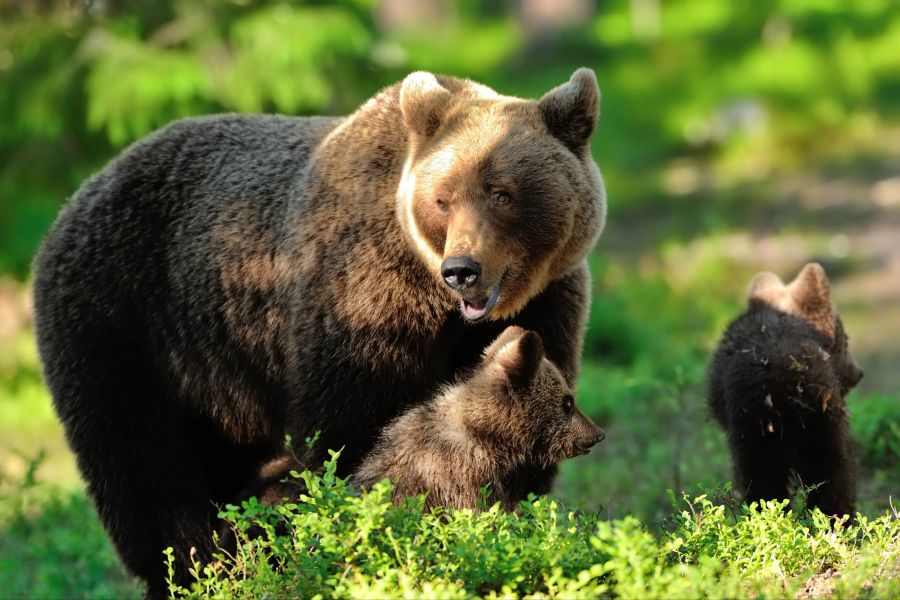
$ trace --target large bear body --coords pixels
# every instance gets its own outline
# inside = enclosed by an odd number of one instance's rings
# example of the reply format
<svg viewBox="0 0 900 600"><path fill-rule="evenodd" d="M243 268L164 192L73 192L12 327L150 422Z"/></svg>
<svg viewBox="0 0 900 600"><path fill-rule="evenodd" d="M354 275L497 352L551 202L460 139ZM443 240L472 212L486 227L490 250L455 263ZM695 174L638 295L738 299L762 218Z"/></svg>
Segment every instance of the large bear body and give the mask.
<svg viewBox="0 0 900 600"><path fill-rule="evenodd" d="M514 323L541 335L548 356L571 384L577 373L589 297L589 280L585 258L604 225L605 194L587 145L597 121L599 94L593 72L582 69L537 102L502 96L476 83L417 72L383 91L346 119L226 115L180 121L135 144L84 185L63 210L36 259L34 297L39 348L53 401L99 514L127 567L148 582L151 596L164 593L163 548L175 547L177 579L184 580L191 547L200 559L209 559L218 503L233 501L259 468L280 450L286 433L298 442L320 430L318 449L343 447L342 468L349 473L372 447L382 426L404 409L423 402L478 361L484 348L507 326ZM536 465L524 468L518 480L529 490L547 491L554 471Z"/></svg>

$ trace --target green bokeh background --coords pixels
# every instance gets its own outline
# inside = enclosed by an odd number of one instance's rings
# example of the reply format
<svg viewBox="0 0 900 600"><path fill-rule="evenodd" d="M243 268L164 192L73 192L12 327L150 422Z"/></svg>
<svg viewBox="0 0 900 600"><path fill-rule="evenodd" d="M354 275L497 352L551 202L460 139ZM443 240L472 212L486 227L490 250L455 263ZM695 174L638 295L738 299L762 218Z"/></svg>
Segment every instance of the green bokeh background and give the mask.
<svg viewBox="0 0 900 600"><path fill-rule="evenodd" d="M178 117L226 111L343 115L410 71L421 69L473 78L511 96L538 97L583 65L595 69L602 91L601 120L591 148L608 182L609 224L591 260L595 288L578 401L607 431L608 439L592 455L565 463L555 495L602 515L660 519L669 506L666 491L720 484L729 479L729 462L722 435L708 420L702 388L707 359L723 326L740 311L745 287L755 270L768 269L790 278L808 259L824 263L866 377L849 402L859 448L861 510L882 512L900 480L900 208L900 6L891 0L769 0L742 2L711 0L514 1L364 0L297 2L186 0L69 2L0 0L0 475L0 590L30 596L135 595L137 589L123 576L87 503L40 377L28 309L29 266L35 250L63 202L82 182L130 142ZM27 467L42 448L47 456L36 470Z"/></svg>

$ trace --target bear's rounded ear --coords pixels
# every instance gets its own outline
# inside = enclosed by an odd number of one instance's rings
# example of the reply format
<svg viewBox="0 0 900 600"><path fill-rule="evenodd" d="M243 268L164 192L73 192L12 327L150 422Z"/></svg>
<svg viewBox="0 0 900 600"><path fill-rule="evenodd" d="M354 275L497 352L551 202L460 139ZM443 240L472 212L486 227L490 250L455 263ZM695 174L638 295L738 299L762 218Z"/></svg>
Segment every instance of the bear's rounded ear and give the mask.
<svg viewBox="0 0 900 600"><path fill-rule="evenodd" d="M582 67L575 71L568 82L549 91L539 100L538 105L544 121L550 132L576 154L580 154L596 128L599 115L600 92L595 73L591 69Z"/></svg>
<svg viewBox="0 0 900 600"><path fill-rule="evenodd" d="M404 123L409 130L425 138L430 137L438 128L452 98L452 93L441 85L433 74L420 71L409 74L402 82L399 94L399 101Z"/></svg>
<svg viewBox="0 0 900 600"><path fill-rule="evenodd" d="M783 305L783 300L787 292L786 286L778 276L770 272L761 272L754 276L748 288L748 304L752 306L754 305L765 304L775 308L779 308Z"/></svg>
<svg viewBox="0 0 900 600"><path fill-rule="evenodd" d="M506 344L497 351L495 358L496 362L501 366L506 375L509 384L515 389L521 389L534 383L544 357L544 347L541 337L533 331L527 331L521 336Z"/></svg>
<svg viewBox="0 0 900 600"><path fill-rule="evenodd" d="M812 312L820 311L824 307L830 308L830 283L822 266L817 263L808 263L788 286L788 291L801 310Z"/></svg>
<svg viewBox="0 0 900 600"><path fill-rule="evenodd" d="M830 283L822 266L817 263L808 263L787 287L787 292L793 306L792 312L804 318L819 330L833 338L835 331L835 317L830 298Z"/></svg>
<svg viewBox="0 0 900 600"><path fill-rule="evenodd" d="M526 331L521 326L511 325L506 328L483 352L483 357L485 361L489 361L493 359L499 350L515 341L519 338L525 335Z"/></svg>

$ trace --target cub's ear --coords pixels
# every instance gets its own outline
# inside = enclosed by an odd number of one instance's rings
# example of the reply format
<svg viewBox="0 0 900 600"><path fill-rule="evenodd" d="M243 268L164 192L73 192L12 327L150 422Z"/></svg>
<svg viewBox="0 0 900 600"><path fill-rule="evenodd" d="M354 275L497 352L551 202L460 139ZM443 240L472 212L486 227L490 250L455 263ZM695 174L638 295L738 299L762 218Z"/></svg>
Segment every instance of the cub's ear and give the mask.
<svg viewBox="0 0 900 600"><path fill-rule="evenodd" d="M485 361L489 361L493 359L500 349L510 344L525 335L526 330L519 326L513 325L508 327L484 350L483 355Z"/></svg>
<svg viewBox="0 0 900 600"><path fill-rule="evenodd" d="M793 310L789 311L805 319L822 332L832 337L835 333L835 322L836 318L830 301L830 283L822 266L817 263L808 263L787 287L787 293L790 298Z"/></svg>
<svg viewBox="0 0 900 600"><path fill-rule="evenodd" d="M778 276L770 272L761 272L754 276L748 288L748 304L752 306L756 305L765 304L776 308L781 309L787 290L786 286Z"/></svg>
<svg viewBox="0 0 900 600"><path fill-rule="evenodd" d="M808 263L788 286L788 291L799 309L804 313L813 314L820 312L824 309L831 313L830 292L830 283L822 266L817 263Z"/></svg>
<svg viewBox="0 0 900 600"><path fill-rule="evenodd" d="M579 68L573 74L568 82L549 91L539 100L538 105L545 123L551 133L565 144L569 149L578 155L585 148L590 137L594 131L598 120L600 93L595 74L590 68Z"/></svg>
<svg viewBox="0 0 900 600"><path fill-rule="evenodd" d="M399 95L400 108L406 127L412 132L426 138L434 134L440 125L443 117L452 99L452 94L438 82L434 75L426 72L418 71L410 74L404 79L401 85Z"/></svg>
<svg viewBox="0 0 900 600"><path fill-rule="evenodd" d="M544 349L541 337L533 331L529 331L498 349L494 360L501 366L507 377L509 384L515 389L521 389L534 383L540 368L541 363L544 357Z"/></svg>
<svg viewBox="0 0 900 600"><path fill-rule="evenodd" d="M751 306L765 304L783 312L802 318L819 331L834 340L836 329L836 315L833 310L830 299L830 284L823 268L818 263L808 263L791 283L786 285L773 273L764 272L757 274L751 282L748 293L748 302Z"/></svg>

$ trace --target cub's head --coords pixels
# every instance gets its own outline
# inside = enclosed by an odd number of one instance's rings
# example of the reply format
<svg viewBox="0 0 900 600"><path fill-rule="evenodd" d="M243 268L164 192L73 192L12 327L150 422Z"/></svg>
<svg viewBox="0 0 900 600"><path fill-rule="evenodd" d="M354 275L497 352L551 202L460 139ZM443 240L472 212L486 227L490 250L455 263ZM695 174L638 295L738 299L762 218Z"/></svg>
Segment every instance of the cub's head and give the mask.
<svg viewBox="0 0 900 600"><path fill-rule="evenodd" d="M542 341L539 335L516 326L508 327L486 351L478 372L472 377L464 398L467 428L492 440L517 448L532 460L547 465L554 464L564 459L587 453L606 436L603 431L576 406L573 393L560 372L545 356Z"/></svg>
<svg viewBox="0 0 900 600"><path fill-rule="evenodd" d="M863 372L850 353L848 347L848 339L839 316L834 309L830 300L830 284L824 269L818 263L808 263L791 283L786 285L777 275L767 272L758 273L751 282L748 293L748 303L751 308L768 306L784 313L800 317L826 338L824 349L830 357L829 361L834 367L844 395L862 379Z"/></svg>
<svg viewBox="0 0 900 600"><path fill-rule="evenodd" d="M408 136L407 158L397 194L397 216L414 250L438 279L457 296L463 316L470 321L511 317L552 280L564 275L585 257L603 228L606 210L605 192L600 174L590 155L588 143L598 121L599 91L594 73L585 67L576 71L568 82L550 91L537 101L506 97L473 82L418 72L409 75L399 87L399 107Z"/></svg>

